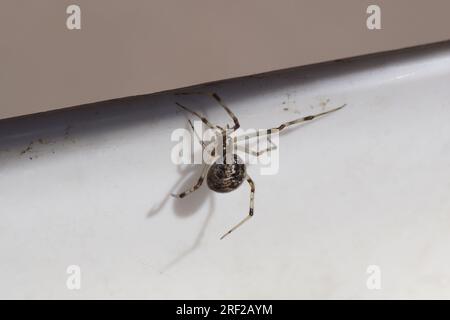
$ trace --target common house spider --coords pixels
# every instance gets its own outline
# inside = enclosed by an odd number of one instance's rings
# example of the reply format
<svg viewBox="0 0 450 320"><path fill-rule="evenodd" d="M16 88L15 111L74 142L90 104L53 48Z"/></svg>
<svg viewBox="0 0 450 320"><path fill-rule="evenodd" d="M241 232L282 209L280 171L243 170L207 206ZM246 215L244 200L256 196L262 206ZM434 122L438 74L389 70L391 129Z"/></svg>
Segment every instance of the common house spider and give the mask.
<svg viewBox="0 0 450 320"><path fill-rule="evenodd" d="M250 187L250 206L248 215L228 231L220 237L221 240L239 227L254 215L254 203L255 185L253 181L246 171L246 165L236 153L236 149L240 149L246 153L257 157L264 153L278 148L270 140L270 134L277 134L288 127L293 125L312 120L316 118L338 110L344 107L345 104L337 108L313 115L303 117L287 122L283 123L277 127L267 129L244 135L235 135L233 134L240 126L239 120L223 101L216 93L198 92L189 92L187 93L180 93L177 95L186 95L197 94L210 96L225 110L232 119L234 124L231 126L227 124L226 127L212 124L208 119L178 102L175 104L185 111L200 119L208 128L214 130L218 139L214 142L212 150L207 152L210 158L204 165L200 176L196 183L189 189L178 194L171 195L178 198L183 198L195 191L201 186L205 179L209 188L213 191L221 193L226 193L235 190L246 180ZM237 142L261 136L268 136L267 139L271 146L261 151L254 151L247 148L243 149L237 145ZM207 147L202 139L197 136L202 146L202 151L205 151ZM192 122L188 120L190 126L194 133L196 133Z"/></svg>

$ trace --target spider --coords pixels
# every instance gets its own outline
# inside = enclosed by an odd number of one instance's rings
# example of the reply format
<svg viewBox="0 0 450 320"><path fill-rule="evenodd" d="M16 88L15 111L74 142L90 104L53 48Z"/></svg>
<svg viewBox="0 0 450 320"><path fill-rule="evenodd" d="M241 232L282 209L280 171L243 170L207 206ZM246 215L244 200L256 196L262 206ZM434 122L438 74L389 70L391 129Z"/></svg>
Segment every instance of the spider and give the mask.
<svg viewBox="0 0 450 320"><path fill-rule="evenodd" d="M242 160L235 152L231 152L230 147L240 148L236 143L245 139L249 139L263 135L269 136L268 141L271 146L261 151L254 151L246 148L242 151L257 157L266 152L277 149L270 139L270 135L278 133L290 126L315 119L316 118L338 110L344 107L345 105L320 113L299 118L269 129L248 134L244 136L233 136L233 134L240 126L239 120L235 115L216 93L202 92L188 92L186 93L177 93L177 95L205 95L214 99L227 113L233 121L233 125L227 124L225 128L221 126L212 124L208 119L178 102L175 101L176 105L188 113L200 119L204 125L215 131L216 135L219 139L214 143L212 151L206 151L210 157L209 162L204 164L201 175L197 181L192 187L181 193L171 195L177 198L183 198L195 191L200 187L206 178L207 186L213 191L220 193L227 193L235 190L242 185L246 180L250 187L250 205L248 215L219 238L222 239L234 231L254 215L254 206L255 184L247 172L245 163ZM201 142L203 150L207 149L204 141L197 135L197 139ZM216 154L219 146L220 141L222 146L222 155ZM190 119L188 122L193 132L197 134Z"/></svg>

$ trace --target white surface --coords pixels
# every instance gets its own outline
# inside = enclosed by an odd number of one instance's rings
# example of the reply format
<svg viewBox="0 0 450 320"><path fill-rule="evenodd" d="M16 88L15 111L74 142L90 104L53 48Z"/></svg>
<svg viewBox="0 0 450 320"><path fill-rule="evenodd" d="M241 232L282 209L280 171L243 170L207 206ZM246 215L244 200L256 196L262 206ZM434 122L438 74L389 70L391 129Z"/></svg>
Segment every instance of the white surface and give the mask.
<svg viewBox="0 0 450 320"><path fill-rule="evenodd" d="M224 240L218 240L221 234L247 214L249 191L246 185L231 194L214 194L205 187L183 200L166 198L170 191L183 189L197 177L199 167L178 167L170 161L171 131L186 124L184 115L175 111L173 95L148 96L102 103L84 108L0 122L0 249L1 255L0 298L416 298L450 298L450 57L450 45L373 58L333 63L264 76L236 80L209 86L219 93L238 116L244 128L263 128L345 103L347 108L314 122L294 129L280 137L280 172L274 176L260 176L257 166L249 169L256 184L255 218ZM183 101L204 111L211 120L218 123L230 122L225 113L210 100L192 97ZM80 265L82 273L82 290L68 290L66 268L73 264ZM382 290L367 290L368 265L379 265L382 273ZM32 140L32 149L21 154Z"/></svg>

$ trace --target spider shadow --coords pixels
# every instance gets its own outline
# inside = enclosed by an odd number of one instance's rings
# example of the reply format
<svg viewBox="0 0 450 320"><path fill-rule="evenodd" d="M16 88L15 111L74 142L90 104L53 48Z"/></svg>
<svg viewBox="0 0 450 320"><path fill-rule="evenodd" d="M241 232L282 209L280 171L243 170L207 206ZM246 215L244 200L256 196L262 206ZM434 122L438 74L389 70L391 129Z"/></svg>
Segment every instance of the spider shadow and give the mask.
<svg viewBox="0 0 450 320"><path fill-rule="evenodd" d="M187 248L180 252L177 256L164 266L160 271L160 273L163 273L174 266L179 263L196 250L200 245L210 221L214 211L215 205L214 198L212 195L206 196L209 200L209 205L208 212L193 243ZM207 188L201 188L205 190Z"/></svg>
<svg viewBox="0 0 450 320"><path fill-rule="evenodd" d="M177 194L190 188L196 183L201 173L202 165L187 165L182 168L178 167L178 173L180 174L180 178L175 182L174 186L160 202L159 204L150 209L147 215L147 219L157 214L166 206L171 198L173 201L173 208L175 215L181 218L189 217L197 212L204 204L208 198L213 199L212 195L204 185L205 181L201 187L194 192L182 199L175 198L171 196L171 192ZM214 203L210 204L210 206L214 206Z"/></svg>
<svg viewBox="0 0 450 320"><path fill-rule="evenodd" d="M199 178L204 164L184 164L180 165L177 165L177 170L180 176L171 189L160 202L160 203L149 210L146 217L149 218L160 212L166 205L170 199L174 199L173 206L174 212L179 218L187 217L195 214L205 202L206 198L213 195L204 186L206 181L204 181L201 187L184 198L180 199L172 197L171 194L178 194L189 189L195 185ZM202 159L203 149L196 151L193 155L195 159ZM190 126L186 123L186 129L190 131L194 135Z"/></svg>
<svg viewBox="0 0 450 320"><path fill-rule="evenodd" d="M163 267L160 271L162 273L166 271L183 260L198 248L204 236L209 223L215 209L215 202L213 194L208 189L205 185L205 182L194 192L182 199L172 197L171 193L177 194L191 188L199 180L203 166L198 164L196 165L181 165L177 166L177 170L180 176L172 188L158 204L149 210L147 214L147 218L154 216L160 212L163 208L167 206L169 199L173 199L173 210L176 216L182 218L186 218L193 215L198 211L208 202L208 208L206 216L192 244L187 248L183 250L173 259ZM195 155L195 156L204 151L200 150Z"/></svg>

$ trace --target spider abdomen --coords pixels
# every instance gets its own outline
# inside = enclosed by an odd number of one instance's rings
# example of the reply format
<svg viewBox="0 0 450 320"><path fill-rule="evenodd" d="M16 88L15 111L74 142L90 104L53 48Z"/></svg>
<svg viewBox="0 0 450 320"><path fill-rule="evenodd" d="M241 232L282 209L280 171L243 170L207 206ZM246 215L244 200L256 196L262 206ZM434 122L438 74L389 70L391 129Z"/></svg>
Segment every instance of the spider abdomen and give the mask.
<svg viewBox="0 0 450 320"><path fill-rule="evenodd" d="M207 177L207 184L210 189L216 192L223 193L231 192L239 187L243 182L246 178L246 169L245 164L239 162L240 159L235 156L235 161L229 164L225 164L217 162L212 165L208 172Z"/></svg>

